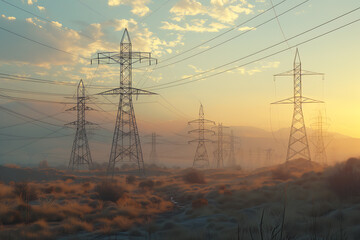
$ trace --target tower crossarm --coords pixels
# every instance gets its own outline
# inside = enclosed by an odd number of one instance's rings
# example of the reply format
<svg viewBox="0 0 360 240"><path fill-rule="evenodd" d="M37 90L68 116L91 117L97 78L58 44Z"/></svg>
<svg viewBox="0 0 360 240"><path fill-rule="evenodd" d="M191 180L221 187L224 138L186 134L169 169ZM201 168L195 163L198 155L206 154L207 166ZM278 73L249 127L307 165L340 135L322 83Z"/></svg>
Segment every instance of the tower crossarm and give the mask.
<svg viewBox="0 0 360 240"><path fill-rule="evenodd" d="M66 123L65 126L77 126L78 125L78 121L72 121L74 122ZM86 122L85 120L84 125L91 125L95 126L98 125L98 124L87 121Z"/></svg>
<svg viewBox="0 0 360 240"><path fill-rule="evenodd" d="M294 104L296 103L296 99L294 97L290 97L290 98L285 99L271 103L272 104ZM306 97L301 97L300 103L323 103L325 102L321 101L313 99Z"/></svg>
<svg viewBox="0 0 360 240"><path fill-rule="evenodd" d="M79 109L78 106L74 106L74 107L64 110L66 111L77 111ZM97 110L87 106L86 107L85 105L84 110L89 111L97 111Z"/></svg>
<svg viewBox="0 0 360 240"><path fill-rule="evenodd" d="M215 134L215 132L211 130L207 129L196 129L188 131L189 135L191 133L208 133Z"/></svg>
<svg viewBox="0 0 360 240"><path fill-rule="evenodd" d="M301 75L303 76L307 76L311 75L315 76L318 75L322 76L326 75L323 73L319 73L306 70L301 69L303 70L301 70ZM294 70L290 70L288 71L274 75L274 77L279 77L288 76L292 76L290 77L294 76Z"/></svg>
<svg viewBox="0 0 360 240"><path fill-rule="evenodd" d="M98 64L121 64L126 60L131 59L131 64L137 63L137 62L141 63L145 61L147 61L149 65L157 64L157 59L151 57L151 53L149 52L122 52L121 54L118 52L100 52L99 54L98 52L96 57L91 59L91 65L94 61Z"/></svg>
<svg viewBox="0 0 360 240"><path fill-rule="evenodd" d="M135 95L159 95L156 93L145 90L129 87L120 87L118 88L112 89L107 91L96 94L97 95L122 95L126 94Z"/></svg>
<svg viewBox="0 0 360 240"><path fill-rule="evenodd" d="M194 119L196 120L189 121L188 124L197 123L215 124L215 122L210 120L204 119Z"/></svg>
<svg viewBox="0 0 360 240"><path fill-rule="evenodd" d="M190 144L191 143L195 143L204 142L202 143L207 142L214 143L212 142L215 142L209 139L195 139L187 142Z"/></svg>

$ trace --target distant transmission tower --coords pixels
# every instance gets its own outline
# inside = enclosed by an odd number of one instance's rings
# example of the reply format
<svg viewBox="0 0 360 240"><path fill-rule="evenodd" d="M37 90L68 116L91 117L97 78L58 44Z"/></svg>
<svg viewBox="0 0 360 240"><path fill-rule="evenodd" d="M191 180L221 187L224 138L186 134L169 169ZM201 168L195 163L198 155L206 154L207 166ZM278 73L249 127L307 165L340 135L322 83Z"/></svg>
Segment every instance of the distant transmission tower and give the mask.
<svg viewBox="0 0 360 240"><path fill-rule="evenodd" d="M154 133L152 133L151 138L152 138L151 145L152 146L150 154L149 161L152 164L156 164L158 159L156 149L157 142L156 141L157 135L154 131Z"/></svg>
<svg viewBox="0 0 360 240"><path fill-rule="evenodd" d="M270 165L271 163L272 158L271 157L274 150L270 148L268 149L266 149L265 152L266 156L266 160L265 165Z"/></svg>
<svg viewBox="0 0 360 240"><path fill-rule="evenodd" d="M205 133L209 133L214 134L213 130L205 129L205 124L216 124L213 121L205 119L204 116L203 106L201 103L199 111L199 118L195 120L189 122L188 124L192 124L193 123L198 124L198 129L192 130L188 132L191 133L197 133L198 135L198 139L193 140L188 143L197 142L198 144L193 163L193 168L209 168L210 164L209 163L209 159L206 148L205 143L208 142L213 142L210 140L205 138Z"/></svg>
<svg viewBox="0 0 360 240"><path fill-rule="evenodd" d="M275 75L275 77L280 76L293 76L294 88L294 96L271 104L294 104L294 109L292 123L289 140L287 154L286 158L286 162L296 159L301 158L311 161L311 159L308 141L303 113L302 106L303 103L322 103L322 102L302 96L302 76L307 75L322 75L324 74L302 70L300 58L299 53L297 48L293 65L294 69L280 74Z"/></svg>
<svg viewBox="0 0 360 240"><path fill-rule="evenodd" d="M215 158L215 167L218 168L223 168L224 166L224 138L223 129L227 127L225 127L221 124L223 123L219 123L217 127L217 142L216 140L217 146Z"/></svg>
<svg viewBox="0 0 360 240"><path fill-rule="evenodd" d="M327 163L327 159L326 150L324 142L324 126L323 118L321 113L320 111L317 118L317 122L315 124L311 124L314 129L314 140L313 142L315 149L314 153L315 151L314 157L315 161L324 165L328 164Z"/></svg>
<svg viewBox="0 0 360 240"><path fill-rule="evenodd" d="M116 163L135 163L137 166L140 173L145 174L143 157L133 104L133 95L154 95L155 93L135 88L132 87L132 66L134 63L141 62L145 60L151 65L152 61L157 61L151 57L151 53L145 52L133 52L130 37L127 29L125 29L120 45L120 52L106 52L98 53L96 59L98 64L120 64L120 87L100 93L98 95L120 95L118 110L109 161L108 170L108 174L112 174L114 176Z"/></svg>
<svg viewBox="0 0 360 240"><path fill-rule="evenodd" d="M236 166L235 148L235 139L234 135L233 130L231 130L230 141L230 148L228 161L229 167L233 167Z"/></svg>
<svg viewBox="0 0 360 240"><path fill-rule="evenodd" d="M82 80L80 80L77 89L77 105L72 108L65 110L68 111L77 111L77 121L72 122L65 125L72 125L76 126L76 132L73 144L69 163L68 168L80 170L79 169L91 168L92 164L92 159L88 142L86 131L86 125L94 125L94 124L85 120L85 112L89 110L94 110L86 105L86 101L87 97L85 95L85 88Z"/></svg>

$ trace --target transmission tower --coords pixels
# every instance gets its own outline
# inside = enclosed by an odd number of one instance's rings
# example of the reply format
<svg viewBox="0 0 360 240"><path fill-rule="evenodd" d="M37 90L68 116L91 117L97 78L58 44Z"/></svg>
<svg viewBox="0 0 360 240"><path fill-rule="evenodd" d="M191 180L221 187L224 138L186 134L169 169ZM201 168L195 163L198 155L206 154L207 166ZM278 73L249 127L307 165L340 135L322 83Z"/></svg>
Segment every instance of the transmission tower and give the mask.
<svg viewBox="0 0 360 240"><path fill-rule="evenodd" d="M89 99L85 95L85 88L82 80L80 80L77 89L77 105L72 108L65 110L68 111L77 111L77 121L72 122L65 125L72 125L76 126L76 132L73 144L69 163L68 168L80 170L79 169L91 168L92 164L92 159L88 142L86 131L86 125L96 125L92 123L85 120L85 111L94 110L86 105L86 99Z"/></svg>
<svg viewBox="0 0 360 240"><path fill-rule="evenodd" d="M216 124L213 121L205 119L204 116L203 106L201 103L199 111L199 118L195 120L188 122L188 124L192 124L193 123L198 124L198 129L192 130L188 132L191 133L197 133L198 135L198 139L193 140L188 143L197 142L198 144L193 163L193 168L209 168L209 158L207 152L205 143L208 142L213 142L210 140L205 138L205 133L215 134L213 130L205 129L205 124Z"/></svg>
<svg viewBox="0 0 360 240"><path fill-rule="evenodd" d="M157 156L156 147L157 143L156 141L157 135L154 131L154 133L152 133L151 138L152 138L151 145L152 146L150 154L149 161L152 164L156 164L158 159Z"/></svg>
<svg viewBox="0 0 360 240"><path fill-rule="evenodd" d="M217 142L217 148L215 152L215 167L218 168L223 168L224 166L224 136L223 129L228 127L225 127L221 124L223 123L219 123L217 127L216 125L217 133L217 139L216 144Z"/></svg>
<svg viewBox="0 0 360 240"><path fill-rule="evenodd" d="M315 148L315 153L314 160L324 165L328 164L327 163L327 159L326 150L324 142L324 131L323 124L324 126L323 118L321 112L319 112L316 123L312 124L313 129L314 127L314 131L313 140L314 138L313 144Z"/></svg>
<svg viewBox="0 0 360 240"><path fill-rule="evenodd" d="M271 164L271 157L272 155L273 149L270 148L265 150L266 158L266 163L264 164L269 165Z"/></svg>
<svg viewBox="0 0 360 240"><path fill-rule="evenodd" d="M321 103L323 102L302 96L302 76L307 75L323 75L322 73L318 73L302 70L301 62L298 50L296 48L296 52L293 65L293 70L288 71L280 74L275 75L274 77L283 76L292 76L294 85L294 96L283 100L272 103L273 104L293 104L294 108L291 128L286 159L286 162L296 159L301 158L311 161L308 141L303 113L302 104L305 103Z"/></svg>
<svg viewBox="0 0 360 240"><path fill-rule="evenodd" d="M231 130L230 141L230 148L228 161L229 165L229 167L233 167L236 166L235 148L235 139L234 135L233 130Z"/></svg>
<svg viewBox="0 0 360 240"><path fill-rule="evenodd" d="M120 64L120 87L97 94L100 95L120 95L117 115L109 161L108 170L108 174L112 174L114 176L116 163L134 163L137 165L139 172L145 174L143 157L133 104L133 95L155 95L155 93L135 88L132 87L132 64L146 60L150 66L154 60L157 64L157 60L151 57L151 53L145 52L133 52L130 37L127 29L124 30L120 45L120 52L106 52L98 53L96 59L98 64Z"/></svg>

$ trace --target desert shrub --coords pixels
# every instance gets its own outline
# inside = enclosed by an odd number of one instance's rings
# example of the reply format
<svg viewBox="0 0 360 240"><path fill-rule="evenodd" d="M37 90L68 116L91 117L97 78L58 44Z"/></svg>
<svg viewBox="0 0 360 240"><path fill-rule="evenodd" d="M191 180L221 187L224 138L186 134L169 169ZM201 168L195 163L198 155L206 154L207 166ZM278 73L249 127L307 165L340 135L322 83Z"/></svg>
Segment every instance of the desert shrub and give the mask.
<svg viewBox="0 0 360 240"><path fill-rule="evenodd" d="M204 184L205 182L205 178L203 173L197 170L194 169L190 171L183 175L183 179L186 183L195 184Z"/></svg>
<svg viewBox="0 0 360 240"><path fill-rule="evenodd" d="M155 186L162 186L163 185L163 181L159 180L160 181L155 181Z"/></svg>
<svg viewBox="0 0 360 240"><path fill-rule="evenodd" d="M136 181L136 177L133 175L130 175L126 176L126 183L129 184L134 184Z"/></svg>
<svg viewBox="0 0 360 240"><path fill-rule="evenodd" d="M76 232L83 231L91 232L93 230L93 226L89 223L82 221L76 218L68 218L63 222L61 227L62 231L62 232L71 234Z"/></svg>
<svg viewBox="0 0 360 240"><path fill-rule="evenodd" d="M54 192L55 188L54 186L49 186L42 189L42 191L43 193L50 194Z"/></svg>
<svg viewBox="0 0 360 240"><path fill-rule="evenodd" d="M119 200L123 195L126 191L123 187L106 181L104 181L95 186L95 189L94 189L97 194L98 198L99 199L103 201L110 201L115 202Z"/></svg>
<svg viewBox="0 0 360 240"><path fill-rule="evenodd" d="M7 185L0 183L0 199L6 198L8 197L12 197L13 192L13 188Z"/></svg>
<svg viewBox="0 0 360 240"><path fill-rule="evenodd" d="M283 180L283 181L287 180L291 178L291 174L290 174L289 170L284 167L279 167L275 169L272 172L272 178L276 180Z"/></svg>
<svg viewBox="0 0 360 240"><path fill-rule="evenodd" d="M38 199L37 192L35 188L36 187L30 186L27 182L24 182L20 183L15 183L13 191L15 195L19 196L22 200L27 201L33 201Z"/></svg>
<svg viewBox="0 0 360 240"><path fill-rule="evenodd" d="M13 224L17 224L23 222L22 217L20 212L14 209L9 209L6 211L2 211L0 215L0 220L1 224L8 225Z"/></svg>
<svg viewBox="0 0 360 240"><path fill-rule="evenodd" d="M192 202L192 207L193 209L200 208L201 208L208 205L208 200L203 198L198 199L194 200Z"/></svg>
<svg viewBox="0 0 360 240"><path fill-rule="evenodd" d="M153 180L146 180L139 183L139 188L143 189L147 189L149 190L153 189L153 188L155 184Z"/></svg>
<svg viewBox="0 0 360 240"><path fill-rule="evenodd" d="M350 158L345 163L335 166L332 173L328 176L327 181L329 186L331 190L337 194L341 198L347 198L356 196L360 196L360 159Z"/></svg>

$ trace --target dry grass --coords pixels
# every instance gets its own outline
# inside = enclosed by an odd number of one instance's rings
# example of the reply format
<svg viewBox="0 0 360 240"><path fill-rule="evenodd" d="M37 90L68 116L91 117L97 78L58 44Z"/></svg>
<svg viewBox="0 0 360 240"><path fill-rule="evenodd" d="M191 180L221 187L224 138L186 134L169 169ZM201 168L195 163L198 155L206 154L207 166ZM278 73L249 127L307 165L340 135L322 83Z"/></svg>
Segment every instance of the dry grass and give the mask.
<svg viewBox="0 0 360 240"><path fill-rule="evenodd" d="M92 232L93 228L92 224L85 222L77 218L71 217L69 218L68 218L62 222L60 227L61 231L62 232L66 234L70 234L82 231Z"/></svg>
<svg viewBox="0 0 360 240"><path fill-rule="evenodd" d="M14 194L22 199L22 200L27 201L33 201L38 199L37 191L35 187L33 186L32 186L26 182L23 182L19 183L15 183L13 191Z"/></svg>

